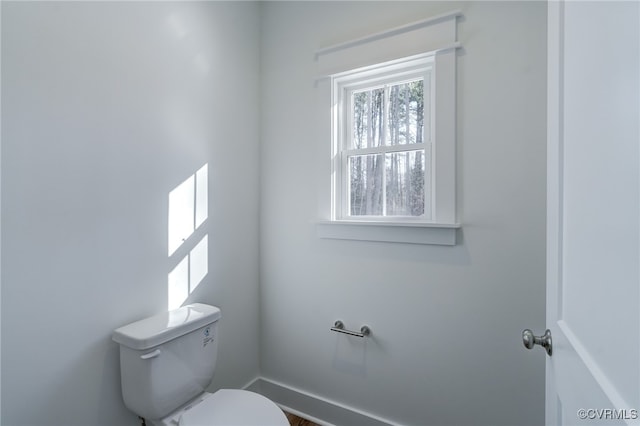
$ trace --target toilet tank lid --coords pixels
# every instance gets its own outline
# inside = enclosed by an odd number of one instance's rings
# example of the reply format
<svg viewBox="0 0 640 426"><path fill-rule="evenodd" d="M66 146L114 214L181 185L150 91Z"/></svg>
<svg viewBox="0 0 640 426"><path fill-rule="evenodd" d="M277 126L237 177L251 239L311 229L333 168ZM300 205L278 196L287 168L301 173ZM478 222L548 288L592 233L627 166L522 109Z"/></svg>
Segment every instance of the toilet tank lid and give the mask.
<svg viewBox="0 0 640 426"><path fill-rule="evenodd" d="M221 313L219 308L204 304L196 303L166 312L126 325L115 330L112 335L112 339L120 344L136 350L145 350L174 339L220 319Z"/></svg>

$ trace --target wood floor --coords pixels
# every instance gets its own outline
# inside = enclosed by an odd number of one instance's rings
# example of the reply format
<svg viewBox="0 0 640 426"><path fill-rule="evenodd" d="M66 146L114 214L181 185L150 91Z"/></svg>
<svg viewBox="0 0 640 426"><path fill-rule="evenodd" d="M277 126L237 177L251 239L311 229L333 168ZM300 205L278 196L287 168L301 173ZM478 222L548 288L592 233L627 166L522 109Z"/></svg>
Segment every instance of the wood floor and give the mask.
<svg viewBox="0 0 640 426"><path fill-rule="evenodd" d="M285 412L285 414L291 426L320 426L315 423L287 412Z"/></svg>

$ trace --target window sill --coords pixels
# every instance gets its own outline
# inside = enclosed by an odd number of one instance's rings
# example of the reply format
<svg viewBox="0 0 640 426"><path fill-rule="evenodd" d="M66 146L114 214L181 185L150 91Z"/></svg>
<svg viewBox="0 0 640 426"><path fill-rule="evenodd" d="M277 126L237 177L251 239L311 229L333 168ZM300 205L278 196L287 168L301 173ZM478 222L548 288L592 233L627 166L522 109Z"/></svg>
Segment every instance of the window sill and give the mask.
<svg viewBox="0 0 640 426"><path fill-rule="evenodd" d="M385 242L398 242L402 243L452 246L456 244L456 238L457 230L462 226L458 224L389 222L335 221L321 221L316 224L317 235L321 238Z"/></svg>

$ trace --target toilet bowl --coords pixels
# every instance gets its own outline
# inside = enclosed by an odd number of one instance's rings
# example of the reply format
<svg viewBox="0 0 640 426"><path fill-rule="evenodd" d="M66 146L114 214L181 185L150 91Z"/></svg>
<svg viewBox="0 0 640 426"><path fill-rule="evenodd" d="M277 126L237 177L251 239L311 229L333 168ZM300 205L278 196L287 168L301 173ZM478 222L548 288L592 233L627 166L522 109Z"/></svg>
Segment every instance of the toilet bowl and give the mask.
<svg viewBox="0 0 640 426"><path fill-rule="evenodd" d="M254 392L232 389L222 389L214 393L204 393L184 407L171 414L158 423L159 426L280 426L289 424L283 412L276 404L265 397Z"/></svg>
<svg viewBox="0 0 640 426"><path fill-rule="evenodd" d="M112 339L120 345L120 363L122 392L125 405L148 423L161 426L289 426L286 416L276 404L265 397L256 393L244 390L224 389L211 393L204 391L211 383L215 371L218 343L218 324L221 314L217 307L197 303L159 314L121 327L113 332Z"/></svg>

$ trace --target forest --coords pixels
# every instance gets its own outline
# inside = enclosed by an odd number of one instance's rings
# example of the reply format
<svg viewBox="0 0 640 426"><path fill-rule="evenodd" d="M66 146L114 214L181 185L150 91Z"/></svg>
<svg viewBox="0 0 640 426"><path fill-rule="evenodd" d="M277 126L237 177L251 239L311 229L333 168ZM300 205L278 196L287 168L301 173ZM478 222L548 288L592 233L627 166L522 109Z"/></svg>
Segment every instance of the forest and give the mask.
<svg viewBox="0 0 640 426"><path fill-rule="evenodd" d="M349 215L354 216L422 216L425 212L425 146L424 142L425 122L424 79L420 79L406 82L351 92L351 147L348 158L349 188ZM360 155L357 150L367 150Z"/></svg>

